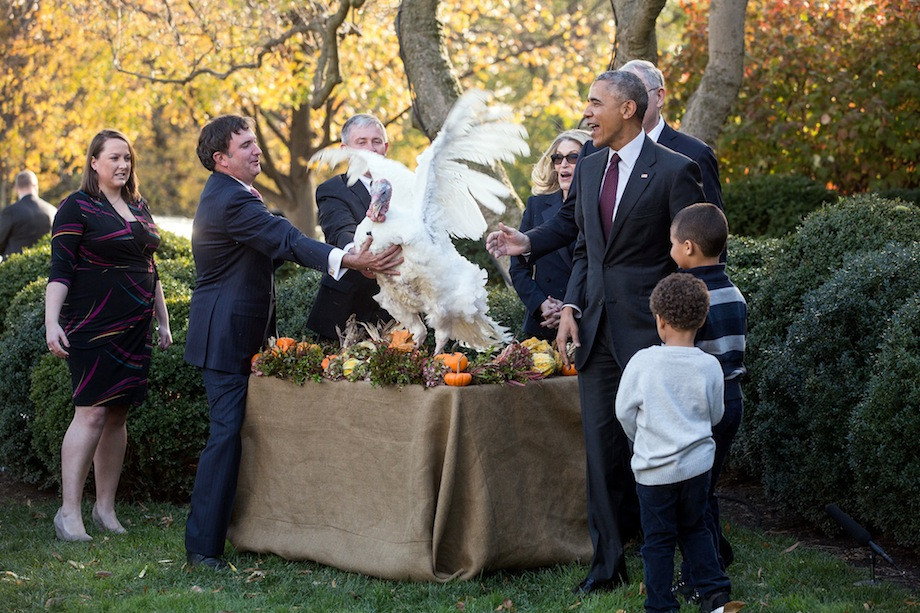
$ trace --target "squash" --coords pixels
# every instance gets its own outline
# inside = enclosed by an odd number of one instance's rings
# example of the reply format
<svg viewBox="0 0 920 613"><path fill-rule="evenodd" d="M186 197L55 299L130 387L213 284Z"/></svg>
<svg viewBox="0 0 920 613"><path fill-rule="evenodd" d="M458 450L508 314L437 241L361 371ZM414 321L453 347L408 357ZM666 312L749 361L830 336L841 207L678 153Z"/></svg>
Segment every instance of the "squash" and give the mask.
<svg viewBox="0 0 920 613"><path fill-rule="evenodd" d="M415 349L415 345L412 333L405 329L401 330L396 330L391 333L391 339L388 347L401 352L410 352Z"/></svg>
<svg viewBox="0 0 920 613"><path fill-rule="evenodd" d="M562 375L567 376L572 376L577 375L577 371L573 363L570 362L568 365L563 364L561 371Z"/></svg>
<svg viewBox="0 0 920 613"><path fill-rule="evenodd" d="M297 346L297 342L293 339L288 337L281 337L283 338L278 338L275 344L277 348L281 350L282 352L286 352L293 347Z"/></svg>
<svg viewBox="0 0 920 613"><path fill-rule="evenodd" d="M466 386L470 384L472 380L472 376L470 373L462 372L449 372L444 375L444 382L449 386Z"/></svg>
<svg viewBox="0 0 920 613"><path fill-rule="evenodd" d="M321 365L321 366L324 370L327 369L330 362L338 357L338 355L334 354L332 354L327 356L322 360Z"/></svg>
<svg viewBox="0 0 920 613"><path fill-rule="evenodd" d="M458 373L465 371L468 366L468 359L463 353L459 352L449 354L445 353L438 354L433 357L441 361L453 372Z"/></svg>
<svg viewBox="0 0 920 613"><path fill-rule="evenodd" d="M251 359L251 365L255 365L256 361L262 356L261 352L254 354Z"/></svg>

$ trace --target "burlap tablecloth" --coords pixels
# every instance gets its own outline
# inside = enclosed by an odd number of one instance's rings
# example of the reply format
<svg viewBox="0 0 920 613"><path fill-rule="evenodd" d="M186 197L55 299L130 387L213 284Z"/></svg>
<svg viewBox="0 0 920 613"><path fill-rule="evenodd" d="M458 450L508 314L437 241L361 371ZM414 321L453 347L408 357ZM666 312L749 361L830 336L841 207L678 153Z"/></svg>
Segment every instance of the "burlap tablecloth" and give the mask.
<svg viewBox="0 0 920 613"><path fill-rule="evenodd" d="M486 570L533 567L590 559L592 552L586 521L584 460L576 377L563 377L528 383L525 387L499 386L378 388L366 383L309 383L302 387L274 378L253 376L250 380L238 492L229 538L238 550L274 553L290 560L312 560L338 568L384 578L441 581L472 578Z"/></svg>

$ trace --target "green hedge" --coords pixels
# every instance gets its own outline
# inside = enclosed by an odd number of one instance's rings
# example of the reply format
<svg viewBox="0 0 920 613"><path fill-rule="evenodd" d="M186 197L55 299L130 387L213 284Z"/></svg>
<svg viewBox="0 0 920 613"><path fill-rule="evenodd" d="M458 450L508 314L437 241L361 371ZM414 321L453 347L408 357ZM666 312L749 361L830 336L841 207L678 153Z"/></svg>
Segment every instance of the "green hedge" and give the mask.
<svg viewBox="0 0 920 613"><path fill-rule="evenodd" d="M754 237L781 237L793 231L809 213L820 208L824 204L835 201L837 197L835 193L814 180L802 176L763 175L737 179L724 186L723 195L725 211L732 234Z"/></svg>
<svg viewBox="0 0 920 613"><path fill-rule="evenodd" d="M829 280L805 296L803 309L790 326L785 341L778 350L765 355L759 370L763 374L755 383L759 389L760 403L757 412L746 420L746 425L758 442L764 485L771 494L802 516L820 523L827 521L823 506L832 502L845 506L854 499L854 475L848 468L847 442L853 409L865 394L871 361L880 344L891 314L920 289L920 242L907 246L894 244L878 251L852 255Z"/></svg>
<svg viewBox="0 0 920 613"><path fill-rule="evenodd" d="M306 323L313 306L322 275L319 271L296 266L296 270L287 273L284 279L277 281L276 290L276 303L277 325L279 334L300 340L316 340L316 334L307 327Z"/></svg>
<svg viewBox="0 0 920 613"><path fill-rule="evenodd" d="M908 299L892 317L874 360L865 394L853 412L849 437L849 465L855 476L855 498L858 513L867 524L876 528L881 527L899 543L920 547L920 497L916 494L920 479L920 457L915 450L920 439L920 292Z"/></svg>
<svg viewBox="0 0 920 613"><path fill-rule="evenodd" d="M0 406L0 462L14 479L47 487L51 482L49 469L32 448L32 431L34 416L34 406L28 397L31 373L42 356L47 354L44 320L44 294L46 283L43 279L36 279L18 292L10 303L6 312L5 327L0 339L0 398L4 399ZM0 267L0 277L4 273Z"/></svg>
<svg viewBox="0 0 920 613"><path fill-rule="evenodd" d="M35 245L18 253L5 258L0 264L0 325L5 325L6 312L11 302L20 290L33 281L40 278L47 280L50 268L50 234L41 240ZM5 328L0 328L1 332Z"/></svg>

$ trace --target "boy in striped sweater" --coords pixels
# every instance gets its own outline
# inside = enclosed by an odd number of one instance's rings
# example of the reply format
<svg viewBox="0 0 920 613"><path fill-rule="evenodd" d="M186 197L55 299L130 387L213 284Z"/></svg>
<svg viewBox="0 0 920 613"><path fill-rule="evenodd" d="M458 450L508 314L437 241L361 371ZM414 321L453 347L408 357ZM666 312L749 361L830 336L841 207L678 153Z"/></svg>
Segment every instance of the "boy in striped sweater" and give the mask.
<svg viewBox="0 0 920 613"><path fill-rule="evenodd" d="M708 521L723 570L732 563L734 556L730 545L721 532L718 501L715 495L715 487L742 419L743 409L741 379L746 370L743 363L746 339L747 311L745 298L725 273L725 264L719 261L727 243L728 225L723 212L714 204L700 203L682 209L674 218L670 230L671 256L682 271L691 274L705 283L710 293L710 308L705 322L695 336L695 346L719 359L724 375L724 416L712 433L716 446L709 491L710 516ZM692 597L694 593L692 580L686 567L674 589L685 596Z"/></svg>

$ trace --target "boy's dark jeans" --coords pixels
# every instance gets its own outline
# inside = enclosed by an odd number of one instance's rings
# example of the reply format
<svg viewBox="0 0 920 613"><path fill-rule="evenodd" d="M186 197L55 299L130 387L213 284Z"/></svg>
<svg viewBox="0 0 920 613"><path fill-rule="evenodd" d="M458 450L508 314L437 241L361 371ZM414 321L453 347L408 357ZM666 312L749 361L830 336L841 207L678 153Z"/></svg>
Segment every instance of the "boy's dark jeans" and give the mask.
<svg viewBox="0 0 920 613"><path fill-rule="evenodd" d="M679 542L695 581L694 585L703 596L719 591L730 592L730 581L720 568L712 537L704 519L708 510L708 499L710 472L678 483L654 486L637 485L644 542L641 550L644 566L647 595L645 610L652 612L668 612L678 610L680 605L670 591L674 575L674 558L676 546Z"/></svg>

